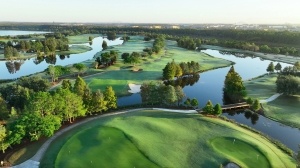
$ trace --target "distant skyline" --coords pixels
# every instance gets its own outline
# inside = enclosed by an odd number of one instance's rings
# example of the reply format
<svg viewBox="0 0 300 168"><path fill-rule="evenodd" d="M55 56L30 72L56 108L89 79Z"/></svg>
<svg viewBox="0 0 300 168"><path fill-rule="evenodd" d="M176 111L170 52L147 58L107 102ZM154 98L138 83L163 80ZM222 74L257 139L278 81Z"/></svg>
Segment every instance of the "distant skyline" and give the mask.
<svg viewBox="0 0 300 168"><path fill-rule="evenodd" d="M28 0L24 1L18 0L1 1L0 21L25 22L66 22L121 23L175 23L191 23L195 24L208 23L223 23L232 24L236 23L253 24L300 24L300 19L299 0L210 0L153 0L149 1L141 0L108 0L106 1L100 0Z"/></svg>

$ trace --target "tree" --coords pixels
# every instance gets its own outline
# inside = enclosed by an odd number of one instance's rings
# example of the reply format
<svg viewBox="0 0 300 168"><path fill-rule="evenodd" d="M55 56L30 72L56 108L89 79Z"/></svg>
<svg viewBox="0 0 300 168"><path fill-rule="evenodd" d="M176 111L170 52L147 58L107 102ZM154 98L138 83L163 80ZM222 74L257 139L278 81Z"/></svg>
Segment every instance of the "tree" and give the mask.
<svg viewBox="0 0 300 168"><path fill-rule="evenodd" d="M108 47L107 42L104 40L103 39L102 46L103 50L106 50Z"/></svg>
<svg viewBox="0 0 300 168"><path fill-rule="evenodd" d="M240 102L244 96L245 98L246 94L247 96L246 89L243 84L243 81L239 74L236 72L235 71L233 66L232 66L227 74L225 79L223 91L224 91L224 97L229 99L234 102Z"/></svg>
<svg viewBox="0 0 300 168"><path fill-rule="evenodd" d="M83 96L86 88L87 88L87 84L86 83L82 78L78 76L76 79L73 89L73 92L80 96L81 97Z"/></svg>
<svg viewBox="0 0 300 168"><path fill-rule="evenodd" d="M267 68L266 70L268 71L266 72L273 73L275 69L273 62L270 62L270 63Z"/></svg>
<svg viewBox="0 0 300 168"><path fill-rule="evenodd" d="M300 61L296 61L298 62L295 62L294 66L299 72L300 70Z"/></svg>
<svg viewBox="0 0 300 168"><path fill-rule="evenodd" d="M211 101L210 100L206 103L205 107L202 108L203 112L207 113L208 114L214 114L214 107Z"/></svg>
<svg viewBox="0 0 300 168"><path fill-rule="evenodd" d="M9 145L6 141L7 136L6 129L3 125L0 125L0 142L1 146L0 147L3 153L5 153L5 151L8 147Z"/></svg>
<svg viewBox="0 0 300 168"><path fill-rule="evenodd" d="M78 76L82 73L86 71L87 69L86 65L82 63L75 63L75 65L74 63L72 67L76 70L75 71L79 72L78 73Z"/></svg>
<svg viewBox="0 0 300 168"><path fill-rule="evenodd" d="M194 97L191 101L191 106L194 108L196 108L198 105L199 104L197 99L195 98Z"/></svg>
<svg viewBox="0 0 300 168"><path fill-rule="evenodd" d="M19 80L18 79L16 83L21 86L29 89L34 91L35 92L44 91L42 92L47 91L48 91L49 87L50 89L50 84L48 80L43 78L39 76L33 76L31 77L21 77Z"/></svg>
<svg viewBox="0 0 300 168"><path fill-rule="evenodd" d="M91 102L91 111L93 112L102 113L102 112L107 110L107 104L108 102L104 100L104 95L100 92L102 91L98 90L97 91L92 93Z"/></svg>
<svg viewBox="0 0 300 168"><path fill-rule="evenodd" d="M283 93L287 95L291 95L295 94L300 93L300 77L296 77L291 75L281 75L277 77L276 84L277 92L279 93Z"/></svg>
<svg viewBox="0 0 300 168"><path fill-rule="evenodd" d="M177 86L175 86L175 90L177 101L178 106L180 105L180 101L181 103L182 101L185 96L185 94L182 88L183 87Z"/></svg>
<svg viewBox="0 0 300 168"><path fill-rule="evenodd" d="M29 98L30 94L30 90L29 89L16 84L11 84L13 85L8 85L2 88L0 88L0 92L2 96L6 101L9 108L14 107L18 109L23 109L26 103Z"/></svg>
<svg viewBox="0 0 300 168"><path fill-rule="evenodd" d="M260 104L258 99L255 99L251 107L252 107L253 110L256 111L260 110Z"/></svg>
<svg viewBox="0 0 300 168"><path fill-rule="evenodd" d="M114 32L108 32L107 35L107 39L110 40L115 40L116 38L116 33Z"/></svg>
<svg viewBox="0 0 300 168"><path fill-rule="evenodd" d="M9 58L13 57L13 47L7 46L5 46L4 49L4 56L5 58Z"/></svg>
<svg viewBox="0 0 300 168"><path fill-rule="evenodd" d="M0 120L6 120L9 116L9 110L8 110L6 101L0 96Z"/></svg>
<svg viewBox="0 0 300 168"><path fill-rule="evenodd" d="M174 103L174 101L175 103L177 99L175 90L173 86L169 85L168 86L162 85L163 86L159 88L160 92L161 93L163 97L161 102L166 105L169 105Z"/></svg>
<svg viewBox="0 0 300 168"><path fill-rule="evenodd" d="M250 97L248 97L246 101L248 103L246 104L252 105L254 102L252 98Z"/></svg>
<svg viewBox="0 0 300 168"><path fill-rule="evenodd" d="M133 64L134 67L135 65L135 64L139 63L141 58L139 57L141 57L139 53L138 52L134 52L132 53L131 54L131 55L127 57L125 57L124 62L125 63Z"/></svg>
<svg viewBox="0 0 300 168"><path fill-rule="evenodd" d="M91 36L90 35L88 40L91 41L93 40L93 37Z"/></svg>
<svg viewBox="0 0 300 168"><path fill-rule="evenodd" d="M215 105L214 108L214 115L217 115L218 116L222 114L222 108L220 104L219 103Z"/></svg>
<svg viewBox="0 0 300 168"><path fill-rule="evenodd" d="M56 78L57 73L56 72L55 66L51 65L49 65L48 68L47 72L51 77L51 81L54 82Z"/></svg>
<svg viewBox="0 0 300 168"><path fill-rule="evenodd" d="M278 71L276 72L281 71L282 67L280 63L277 63L275 67L275 70Z"/></svg>
<svg viewBox="0 0 300 168"><path fill-rule="evenodd" d="M77 95L77 94L71 92L70 90L66 89L61 89L61 88L56 91L54 96L55 104L55 114L61 117L63 121L68 121L71 123L73 122L76 117L85 116L86 112L87 112L85 106L84 108L82 97Z"/></svg>
<svg viewBox="0 0 300 168"><path fill-rule="evenodd" d="M65 78L62 82L62 89L67 89L71 91L72 89L72 85L70 81L71 80L66 80Z"/></svg>
<svg viewBox="0 0 300 168"><path fill-rule="evenodd" d="M46 38L45 43L46 48L48 48L50 52L55 52L56 51L57 43L56 39L53 37L49 37L51 38Z"/></svg>
<svg viewBox="0 0 300 168"><path fill-rule="evenodd" d="M184 103L184 106L185 104L188 108L189 107L191 106L191 102L190 98L187 98Z"/></svg>
<svg viewBox="0 0 300 168"><path fill-rule="evenodd" d="M104 99L107 103L107 108L110 109L116 109L117 107L117 98L113 89L111 86L107 86L104 92Z"/></svg>
<svg viewBox="0 0 300 168"><path fill-rule="evenodd" d="M176 66L175 66L171 63L167 63L167 64L163 70L163 79L166 80L173 80L174 77L176 72Z"/></svg>

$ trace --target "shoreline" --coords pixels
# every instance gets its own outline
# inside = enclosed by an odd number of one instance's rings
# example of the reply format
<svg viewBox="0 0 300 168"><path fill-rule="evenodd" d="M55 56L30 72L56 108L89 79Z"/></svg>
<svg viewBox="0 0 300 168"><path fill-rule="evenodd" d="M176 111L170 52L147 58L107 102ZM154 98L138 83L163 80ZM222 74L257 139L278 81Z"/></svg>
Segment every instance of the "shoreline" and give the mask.
<svg viewBox="0 0 300 168"><path fill-rule="evenodd" d="M292 56L289 55L273 54L268 53L266 54L260 52L256 52L245 50L238 49L234 48L230 48L218 46L208 45L202 45L201 48L206 49L217 50L221 51L236 52L243 53L252 54L256 57L259 57L264 59L273 61L286 63L289 64L293 64L298 61L300 61L300 57Z"/></svg>

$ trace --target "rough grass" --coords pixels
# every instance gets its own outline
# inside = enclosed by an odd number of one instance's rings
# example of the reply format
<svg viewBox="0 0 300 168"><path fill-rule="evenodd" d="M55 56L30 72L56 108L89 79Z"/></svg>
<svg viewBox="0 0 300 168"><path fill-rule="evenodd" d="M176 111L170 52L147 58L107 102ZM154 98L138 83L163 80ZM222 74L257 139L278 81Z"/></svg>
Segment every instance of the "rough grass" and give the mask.
<svg viewBox="0 0 300 168"><path fill-rule="evenodd" d="M263 105L265 113L265 115L273 119L286 124L289 125L299 128L300 128L300 95L289 96L285 95L282 95L275 100L271 102L264 104Z"/></svg>
<svg viewBox="0 0 300 168"><path fill-rule="evenodd" d="M77 54L86 52L92 50L92 48L88 46L82 45L72 45L69 49L69 51L62 51L55 53L59 55L64 55Z"/></svg>
<svg viewBox="0 0 300 168"><path fill-rule="evenodd" d="M68 39L70 44L77 44L88 43L89 41L89 36L92 36L94 38L100 36L99 34L81 34L83 35L69 36Z"/></svg>
<svg viewBox="0 0 300 168"><path fill-rule="evenodd" d="M211 142L217 138L224 138L229 137L238 139L248 145L241 145L243 149L247 149L248 154L254 154L259 153L267 159L271 167L294 167L295 163L293 159L285 154L264 138L251 132L219 119L203 117L196 114L185 114L166 112L151 110L143 110L145 111L132 112L115 116L110 116L99 119L78 127L61 136L53 142L44 157L41 163L41 167L54 167L52 166L74 167L75 163L91 167L91 159L96 159L97 163L106 163L105 167L138 167L138 163L143 167L148 167L153 165L153 163L161 167L217 167L230 161L234 158L236 160L240 160L241 165L250 165L249 160L242 159L235 155L231 156L222 154L216 151ZM226 147L221 144L218 149L226 152ZM73 162L73 154L77 160ZM69 149L72 157L68 155ZM128 162L121 162L128 159ZM76 153L72 153L75 149ZM141 159L134 159L136 157Z"/></svg>
<svg viewBox="0 0 300 168"><path fill-rule="evenodd" d="M168 62L170 62L174 59L176 63L184 62L195 61L200 63L201 69L202 71L216 68L220 67L229 66L231 62L221 59L212 57L200 52L195 51L191 51L177 47L176 42L174 41L166 41L166 51L162 51L161 53L150 56L142 59L140 63L136 65L124 64L121 58L121 54L125 52L131 53L132 51L141 52L144 48L152 46L153 41L148 42L144 42L140 36L133 36L130 40L122 45L114 46L113 49L109 49L102 52L113 50L119 52L119 58L116 64L104 70L108 71L107 72L98 76L94 76L90 78L84 78L88 84L93 90L98 89L102 89L108 85L112 86L115 90L118 96L128 94L128 83L140 84L147 80L157 80L161 79L162 75L162 70ZM142 71L134 72L133 69L142 69ZM96 59L101 53L100 51L95 57Z"/></svg>
<svg viewBox="0 0 300 168"><path fill-rule="evenodd" d="M40 140L36 142L34 142L16 151L11 155L10 154L8 158L6 158L8 162L14 165L17 165L24 162L29 159L35 155L37 150L41 147L46 140L45 138L44 140Z"/></svg>
<svg viewBox="0 0 300 168"><path fill-rule="evenodd" d="M249 97L261 100L266 99L277 93L276 90L276 85L275 83L277 79L277 74L272 74L270 75L264 75L264 76L253 79L252 80L244 81L244 86L245 86Z"/></svg>

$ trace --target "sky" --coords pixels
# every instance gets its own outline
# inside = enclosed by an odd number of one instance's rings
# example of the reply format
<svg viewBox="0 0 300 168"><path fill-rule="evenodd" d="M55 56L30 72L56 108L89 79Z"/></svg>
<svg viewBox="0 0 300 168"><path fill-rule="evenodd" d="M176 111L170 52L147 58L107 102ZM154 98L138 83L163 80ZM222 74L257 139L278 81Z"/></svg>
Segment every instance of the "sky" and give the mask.
<svg viewBox="0 0 300 168"><path fill-rule="evenodd" d="M237 23L250 24L300 24L300 0L146 0L58 0L1 0L0 5L0 21L27 22L88 22L111 23L192 23L196 24L211 23L226 23L233 24Z"/></svg>

